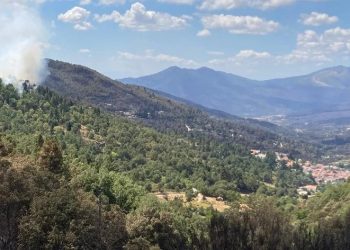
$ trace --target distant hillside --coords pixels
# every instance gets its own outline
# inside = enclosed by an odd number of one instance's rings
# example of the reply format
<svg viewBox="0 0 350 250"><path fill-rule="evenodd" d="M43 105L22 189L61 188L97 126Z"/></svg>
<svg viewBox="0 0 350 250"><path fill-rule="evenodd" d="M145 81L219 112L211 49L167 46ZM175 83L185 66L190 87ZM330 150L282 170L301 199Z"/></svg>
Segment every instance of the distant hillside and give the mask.
<svg viewBox="0 0 350 250"><path fill-rule="evenodd" d="M202 108L168 99L157 95L157 92L141 87L126 85L108 78L95 71L85 67L57 61L48 60L48 67L50 74L43 84L60 95L94 106L99 107L110 112L136 120L153 127L161 131L184 134L193 137L202 138L205 140L212 139L223 140L227 143L235 143L250 148L256 148L288 152L292 152L297 155L304 155L308 157L317 155L316 149L308 144L294 141L273 133L278 130L278 127L272 124L238 118L228 115L225 118L222 112L206 111ZM220 120L216 117L222 117Z"/></svg>
<svg viewBox="0 0 350 250"><path fill-rule="evenodd" d="M263 81L256 81L223 72L213 70L208 68L190 69L183 69L176 67L172 67L155 74L138 78L128 78L120 80L125 83L134 84L162 91L178 97L186 99L209 108L221 110L234 115L256 117L256 116L296 114L342 109L349 106L350 102L348 97L350 93L350 68L339 66L303 76Z"/></svg>

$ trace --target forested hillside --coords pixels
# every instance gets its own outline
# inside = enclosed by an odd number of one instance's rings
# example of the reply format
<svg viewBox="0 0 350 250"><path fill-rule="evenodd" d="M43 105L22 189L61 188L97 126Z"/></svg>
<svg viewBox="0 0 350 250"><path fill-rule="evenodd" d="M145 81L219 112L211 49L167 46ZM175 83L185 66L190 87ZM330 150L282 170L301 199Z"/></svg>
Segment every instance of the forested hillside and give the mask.
<svg viewBox="0 0 350 250"><path fill-rule="evenodd" d="M81 105L65 99L45 88L19 93L13 86L0 84L0 249L347 249L350 245L349 239L350 211L344 195L333 197L327 191L307 202L297 200L296 187L313 183L313 179L303 174L298 165L291 168L278 164L272 153L264 161L251 156L247 148L239 144L219 142L208 137L182 136L178 134L163 134L130 120L111 115L97 108ZM194 207L179 200L161 202L152 193L170 190L190 192L194 187L206 196L223 197L231 208L222 214L210 208ZM326 199L329 204L334 199L338 204L329 215L313 216L314 212ZM339 189L339 195L348 189L348 183L332 189Z"/></svg>
<svg viewBox="0 0 350 250"><path fill-rule="evenodd" d="M140 122L157 130L163 132L181 134L187 137L204 138L210 138L218 142L223 141L241 145L250 149L254 148L291 153L296 157L307 159L316 158L322 153L321 149L300 139L295 140L278 134L282 130L275 125L254 120L248 120L227 116L226 119L218 119L217 116L223 117L223 114L217 114L215 119L215 112L207 113L196 106L190 105L159 96L157 92L141 87L126 85L108 78L91 69L79 65L75 65L58 61L48 60L48 69L50 73L43 85L62 96L116 114L121 115Z"/></svg>

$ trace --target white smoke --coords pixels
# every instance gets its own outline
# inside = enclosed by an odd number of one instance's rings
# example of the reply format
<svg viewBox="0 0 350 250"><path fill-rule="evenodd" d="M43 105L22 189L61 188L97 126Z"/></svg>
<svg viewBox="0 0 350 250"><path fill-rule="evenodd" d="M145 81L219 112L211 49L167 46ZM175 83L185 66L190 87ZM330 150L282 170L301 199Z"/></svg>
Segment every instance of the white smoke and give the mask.
<svg viewBox="0 0 350 250"><path fill-rule="evenodd" d="M37 10L37 4L44 1L41 0L0 0L0 77L6 82L10 82L20 88L20 80L30 80L31 82L40 83L46 73L43 55L46 42L46 31L39 14Z"/></svg>

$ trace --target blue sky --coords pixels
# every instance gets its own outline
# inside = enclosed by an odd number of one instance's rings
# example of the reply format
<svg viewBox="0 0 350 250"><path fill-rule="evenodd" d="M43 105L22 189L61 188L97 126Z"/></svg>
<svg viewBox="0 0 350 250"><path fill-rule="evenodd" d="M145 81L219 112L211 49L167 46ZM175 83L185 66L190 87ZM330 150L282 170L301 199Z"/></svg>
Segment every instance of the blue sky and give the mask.
<svg viewBox="0 0 350 250"><path fill-rule="evenodd" d="M189 0L75 0L39 0L38 13L42 19L48 34L45 56L51 58L89 66L113 78L120 78L130 76L139 76L156 72L173 65L190 68L205 66L255 79L266 79L308 73L325 67L337 65L350 65L350 0Z"/></svg>

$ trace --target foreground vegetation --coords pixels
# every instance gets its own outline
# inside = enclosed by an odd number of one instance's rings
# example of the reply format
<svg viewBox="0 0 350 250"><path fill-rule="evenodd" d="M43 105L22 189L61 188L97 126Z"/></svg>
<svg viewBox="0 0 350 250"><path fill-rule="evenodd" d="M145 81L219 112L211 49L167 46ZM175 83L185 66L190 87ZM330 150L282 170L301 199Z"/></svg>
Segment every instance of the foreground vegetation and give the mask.
<svg viewBox="0 0 350 250"><path fill-rule="evenodd" d="M80 106L63 99L44 88L20 94L10 85L0 84L0 230L0 249L200 249L350 249L350 204L350 183L328 188L322 193L307 202L298 200L295 190L298 186L314 182L296 167L292 170L277 164L272 154L263 161L250 156L247 148L236 144L211 141L202 137L195 138L166 135L103 112L98 109ZM223 213L207 208L185 206L181 200L162 202L150 193L163 190L190 191L194 187L204 194L210 196L222 196L232 207ZM246 197L239 196L242 192L251 194Z"/></svg>

